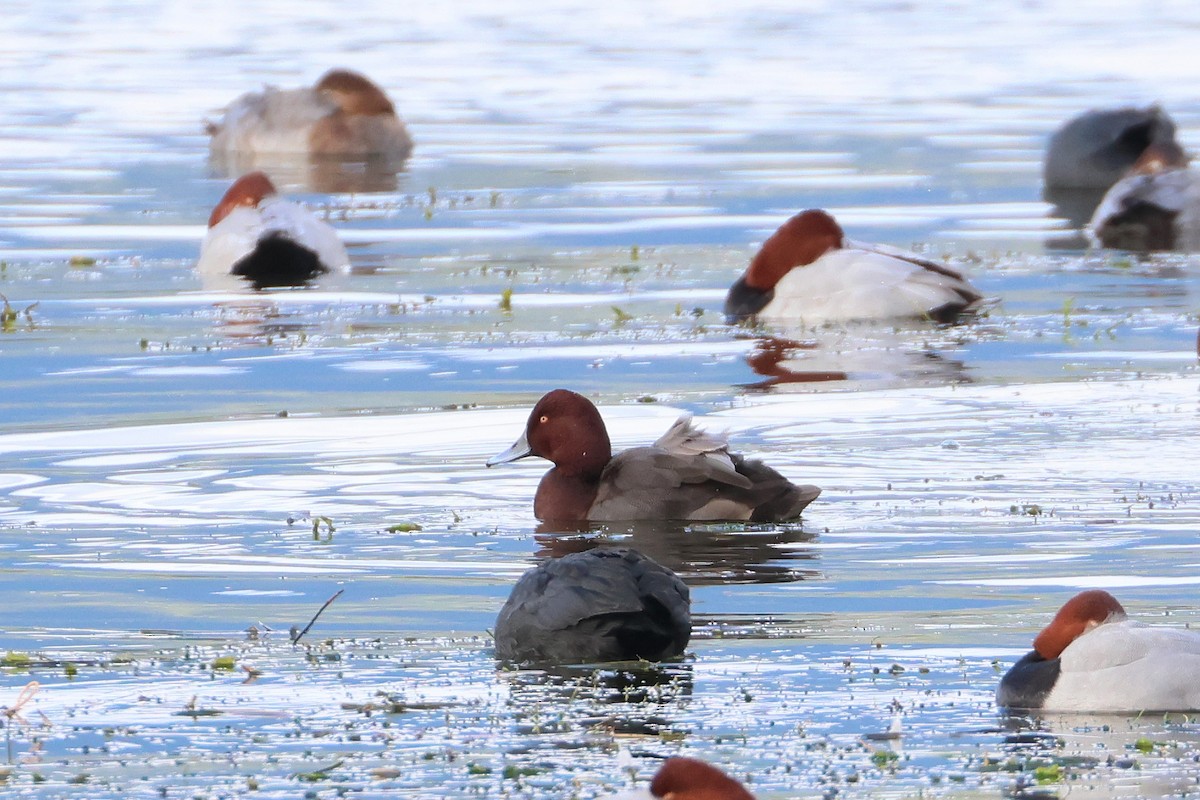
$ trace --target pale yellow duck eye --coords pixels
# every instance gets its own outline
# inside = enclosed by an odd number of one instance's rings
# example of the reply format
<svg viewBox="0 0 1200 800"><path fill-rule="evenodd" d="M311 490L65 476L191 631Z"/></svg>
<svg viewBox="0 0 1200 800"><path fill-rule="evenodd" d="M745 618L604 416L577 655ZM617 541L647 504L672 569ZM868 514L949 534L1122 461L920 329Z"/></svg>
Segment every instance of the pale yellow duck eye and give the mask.
<svg viewBox="0 0 1200 800"><path fill-rule="evenodd" d="M549 420L549 416L547 415L541 415L539 421L542 424L546 424Z"/></svg>

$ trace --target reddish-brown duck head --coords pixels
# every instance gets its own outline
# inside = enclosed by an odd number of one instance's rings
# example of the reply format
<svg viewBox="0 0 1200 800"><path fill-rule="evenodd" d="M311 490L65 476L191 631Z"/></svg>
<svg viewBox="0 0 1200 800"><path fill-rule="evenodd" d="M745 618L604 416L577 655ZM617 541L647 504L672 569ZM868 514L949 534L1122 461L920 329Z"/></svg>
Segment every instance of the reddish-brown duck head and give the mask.
<svg viewBox="0 0 1200 800"><path fill-rule="evenodd" d="M612 457L610 440L602 418L593 403L584 396L565 389L557 389L548 393L536 404L529 417L524 434L509 449L487 461L487 467L516 460L528 456L537 456L550 460L563 474L597 478Z"/></svg>
<svg viewBox="0 0 1200 800"><path fill-rule="evenodd" d="M823 210L810 209L793 216L765 241L745 272L745 282L749 287L761 291L770 291L792 268L812 263L830 250L844 247L844 233L833 217Z"/></svg>
<svg viewBox="0 0 1200 800"><path fill-rule="evenodd" d="M276 193L276 189L266 174L260 171L255 171L243 175L234 182L214 208L210 216L208 227L213 228L237 207L255 207L265 198Z"/></svg>
<svg viewBox="0 0 1200 800"><path fill-rule="evenodd" d="M1103 590L1088 590L1078 594L1064 604L1050 624L1037 635L1032 646L1043 659L1056 659L1075 639L1094 628L1109 621L1124 619L1126 615L1122 606L1112 595Z"/></svg>

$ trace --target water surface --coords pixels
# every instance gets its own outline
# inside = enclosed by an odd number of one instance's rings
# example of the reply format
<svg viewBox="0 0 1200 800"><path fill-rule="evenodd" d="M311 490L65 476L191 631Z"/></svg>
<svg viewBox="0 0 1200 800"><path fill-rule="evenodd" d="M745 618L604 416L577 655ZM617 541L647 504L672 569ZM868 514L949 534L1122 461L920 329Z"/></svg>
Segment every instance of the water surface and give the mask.
<svg viewBox="0 0 1200 800"><path fill-rule="evenodd" d="M1046 135L1085 107L1161 101L1178 120L1184 144L1200 145L1194 3L1131 3L1082 21L1075 5L829 4L497 4L397 10L388 5L314 6L209 3L201 24L188 4L83 4L68 21L54 8L23 4L1 22L0 289L18 315L0 334L0 649L0 705L14 706L29 680L41 685L7 726L8 788L30 797L443 795L598 796L646 780L662 755L692 753L729 767L763 797L1061 794L1152 796L1195 792L1199 730L1188 717L1005 719L991 703L998 677L1073 591L1103 585L1149 622L1197 626L1197 266L1195 256L1088 252L1074 222L1040 195L1039 162ZM418 143L405 171L363 191L297 167L280 182L340 229L354 273L310 290L252 294L203 285L193 267L207 214L229 181L208 159L202 123L243 90L309 82L333 64L362 69L390 91ZM614 527L585 536L538 530L531 499L544 465L481 466L516 437L534 400L560 384L596 397L619 447L652 440L685 410L795 479L825 488L799 523L779 526ZM993 301L982 318L959 326L747 331L722 324L723 293L775 226L805 207L830 208L854 238L914 248L964 270ZM498 671L487 632L514 579L539 558L591 546L598 539L635 543L692 584L696 630L685 659L658 669ZM287 636L342 590L297 647ZM873 738L897 722L902 739Z"/></svg>

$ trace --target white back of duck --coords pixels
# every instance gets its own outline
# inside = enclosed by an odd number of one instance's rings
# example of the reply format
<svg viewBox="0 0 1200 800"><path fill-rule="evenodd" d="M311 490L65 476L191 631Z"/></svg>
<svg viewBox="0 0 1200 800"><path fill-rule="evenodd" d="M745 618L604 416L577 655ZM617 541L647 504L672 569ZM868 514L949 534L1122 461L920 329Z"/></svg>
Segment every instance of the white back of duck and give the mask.
<svg viewBox="0 0 1200 800"><path fill-rule="evenodd" d="M1061 654L1061 672L1058 680L1044 702L1044 710L1059 711L1138 713L1144 711L1200 711L1200 632L1147 625L1131 620L1101 624L1073 641Z"/></svg>
<svg viewBox="0 0 1200 800"><path fill-rule="evenodd" d="M777 282L774 297L759 314L761 318L778 323L799 322L807 326L856 320L926 317L933 310L961 298L954 288L962 282L909 261L872 248L858 246L831 250L809 265L792 269Z"/></svg>

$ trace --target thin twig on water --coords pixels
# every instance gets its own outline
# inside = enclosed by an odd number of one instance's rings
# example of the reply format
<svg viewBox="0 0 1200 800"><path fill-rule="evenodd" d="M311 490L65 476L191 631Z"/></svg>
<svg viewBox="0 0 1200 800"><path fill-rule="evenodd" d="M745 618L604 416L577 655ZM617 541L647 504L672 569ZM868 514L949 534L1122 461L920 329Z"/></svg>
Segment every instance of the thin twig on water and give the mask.
<svg viewBox="0 0 1200 800"><path fill-rule="evenodd" d="M291 643L294 645L308 632L320 616L345 590L339 590L328 599L315 614L305 628L291 638Z"/></svg>

